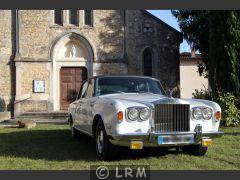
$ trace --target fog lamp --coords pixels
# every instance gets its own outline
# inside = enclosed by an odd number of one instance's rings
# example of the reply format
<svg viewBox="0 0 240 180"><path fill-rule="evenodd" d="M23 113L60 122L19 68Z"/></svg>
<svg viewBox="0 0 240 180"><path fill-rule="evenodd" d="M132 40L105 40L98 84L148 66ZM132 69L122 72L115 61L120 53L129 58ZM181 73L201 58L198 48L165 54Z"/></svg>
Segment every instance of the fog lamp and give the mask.
<svg viewBox="0 0 240 180"><path fill-rule="evenodd" d="M202 146L204 147L208 147L212 145L212 139L202 139Z"/></svg>
<svg viewBox="0 0 240 180"><path fill-rule="evenodd" d="M130 145L130 149L136 150L141 149L143 149L143 142L141 141L131 141Z"/></svg>

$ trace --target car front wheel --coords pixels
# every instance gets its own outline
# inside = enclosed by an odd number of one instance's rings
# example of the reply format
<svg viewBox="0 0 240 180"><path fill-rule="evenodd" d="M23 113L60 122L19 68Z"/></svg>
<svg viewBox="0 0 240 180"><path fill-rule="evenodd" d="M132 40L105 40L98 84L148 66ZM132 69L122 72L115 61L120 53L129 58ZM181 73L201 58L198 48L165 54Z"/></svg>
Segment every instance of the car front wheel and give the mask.
<svg viewBox="0 0 240 180"><path fill-rule="evenodd" d="M113 159L114 156L116 152L116 147L109 142L104 126L102 122L103 121L99 121L96 128L95 137L96 149L96 153L99 158L99 159L104 160L109 160Z"/></svg>

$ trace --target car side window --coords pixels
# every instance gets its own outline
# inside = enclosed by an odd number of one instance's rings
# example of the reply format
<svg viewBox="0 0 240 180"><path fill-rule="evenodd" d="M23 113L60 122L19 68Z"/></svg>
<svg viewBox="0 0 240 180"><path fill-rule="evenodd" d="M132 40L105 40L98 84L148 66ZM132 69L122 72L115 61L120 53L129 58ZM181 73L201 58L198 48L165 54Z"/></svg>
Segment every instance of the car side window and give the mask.
<svg viewBox="0 0 240 180"><path fill-rule="evenodd" d="M82 85L80 94L79 98L85 98L87 93L88 83L88 81L86 82Z"/></svg>

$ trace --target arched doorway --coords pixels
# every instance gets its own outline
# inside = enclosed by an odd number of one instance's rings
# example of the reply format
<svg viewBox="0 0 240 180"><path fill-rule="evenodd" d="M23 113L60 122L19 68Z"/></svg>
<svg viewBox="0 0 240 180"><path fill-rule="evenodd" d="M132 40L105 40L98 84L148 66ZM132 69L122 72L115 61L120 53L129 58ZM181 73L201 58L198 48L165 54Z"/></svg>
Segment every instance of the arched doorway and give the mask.
<svg viewBox="0 0 240 180"><path fill-rule="evenodd" d="M69 105L75 98L80 88L82 82L87 78L92 76L93 62L93 51L91 46L89 42L83 37L75 33L70 33L63 36L57 40L52 49L51 56L53 62L52 65L52 70L51 77L52 81L51 85L51 95L53 104L53 108L55 111L62 110L67 110Z"/></svg>
<svg viewBox="0 0 240 180"><path fill-rule="evenodd" d="M152 68L153 60L153 53L151 48L146 48L143 52L143 75L152 77L153 73L152 72L153 66Z"/></svg>

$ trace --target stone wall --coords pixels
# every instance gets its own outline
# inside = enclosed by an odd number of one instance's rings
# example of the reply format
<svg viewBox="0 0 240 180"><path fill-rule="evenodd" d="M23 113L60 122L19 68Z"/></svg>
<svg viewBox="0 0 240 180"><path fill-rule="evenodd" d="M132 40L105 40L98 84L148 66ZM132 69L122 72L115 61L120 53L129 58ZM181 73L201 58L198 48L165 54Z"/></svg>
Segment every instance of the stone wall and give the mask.
<svg viewBox="0 0 240 180"><path fill-rule="evenodd" d="M10 10L1 10L0 13L0 97L4 98L6 102L8 110L10 110L10 102L11 98L14 93L14 76L13 71L14 65L13 67L12 52L12 36L14 32L12 32L12 19L11 21L12 15L12 11Z"/></svg>
<svg viewBox="0 0 240 180"><path fill-rule="evenodd" d="M19 86L17 87L21 95L25 96L31 96L31 99L34 100L46 100L49 98L50 90L50 71L47 66L47 63L39 62L41 63L35 62L30 62L32 63L26 62L22 63L20 63L19 66L17 64L18 70L18 74L22 75L18 77L18 82ZM33 80L45 80L45 93L34 93L33 90Z"/></svg>
<svg viewBox="0 0 240 180"><path fill-rule="evenodd" d="M127 74L128 70L127 69L127 64L125 63L94 63L94 75L112 75Z"/></svg>
<svg viewBox="0 0 240 180"><path fill-rule="evenodd" d="M20 103L16 103L14 109L15 107L15 116L17 116L25 112L42 112L51 111L52 109L52 103L50 101L46 100L26 100L28 101L24 101Z"/></svg>
<svg viewBox="0 0 240 180"><path fill-rule="evenodd" d="M129 74L143 74L143 51L149 46L152 50L154 55L153 59L153 77L158 78L162 82L163 86L171 88L178 86L180 81L179 76L179 46L182 41L182 35L174 29L170 27L160 20L157 19L150 14L144 11L134 10L136 11L130 10L132 11L126 11L126 41L128 60L128 70Z"/></svg>
<svg viewBox="0 0 240 180"><path fill-rule="evenodd" d="M55 25L53 21L54 17L53 10L19 10L19 20L20 30L19 34L20 40L20 60L50 60L50 55L51 47L56 40L62 36L67 33L74 32L85 37L89 41L93 48L95 52L94 57L95 57L94 61L118 60L123 58L123 11L119 10L94 10L93 12L94 16L93 27L83 25L83 12L81 9L79 12L79 26L69 25L67 22L67 15L68 11L65 9L63 13L64 17L64 21L63 26Z"/></svg>
<svg viewBox="0 0 240 180"><path fill-rule="evenodd" d="M15 115L20 114L23 112L40 111L48 111L52 110L52 104L50 100L50 63L44 62L16 62L16 72L17 78L16 87L17 89L15 107ZM34 80L45 80L45 92L43 93L38 93L34 92Z"/></svg>

